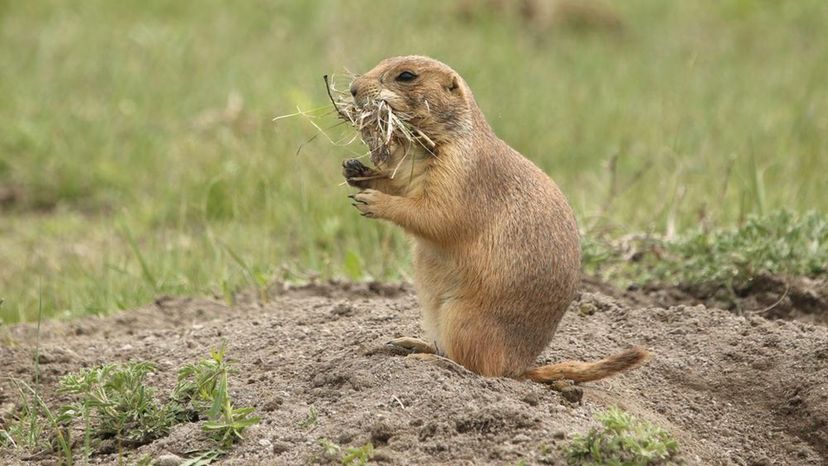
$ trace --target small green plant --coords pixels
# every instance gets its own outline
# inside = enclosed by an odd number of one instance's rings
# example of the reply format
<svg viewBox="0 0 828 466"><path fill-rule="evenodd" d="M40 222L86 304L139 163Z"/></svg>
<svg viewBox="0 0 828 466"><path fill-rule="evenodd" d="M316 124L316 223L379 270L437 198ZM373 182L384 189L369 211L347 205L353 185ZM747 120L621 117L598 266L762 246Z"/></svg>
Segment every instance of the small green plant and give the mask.
<svg viewBox="0 0 828 466"><path fill-rule="evenodd" d="M18 448L24 448L29 450L33 450L37 448L40 441L43 425L40 421L39 411L35 399L36 395L33 390L29 391L27 386L21 381L13 379L12 381L15 385L20 399L20 407L17 412L15 418L6 424L4 429L0 431L0 446Z"/></svg>
<svg viewBox="0 0 828 466"><path fill-rule="evenodd" d="M585 435L576 435L566 449L567 460L570 465L601 465L638 466L676 464L679 447L675 439L666 431L644 420L640 420L616 407L613 407L595 417L601 424L601 428L593 428Z"/></svg>
<svg viewBox="0 0 828 466"><path fill-rule="evenodd" d="M359 447L349 447L343 452L341 446L326 438L320 438L318 441L322 449L322 455L329 460L338 458L343 466L365 466L374 455L374 448L372 443L367 443Z"/></svg>
<svg viewBox="0 0 828 466"><path fill-rule="evenodd" d="M305 419L299 423L299 426L304 429L308 429L314 427L318 424L318 414L316 408L313 406L311 406Z"/></svg>
<svg viewBox="0 0 828 466"><path fill-rule="evenodd" d="M243 438L242 434L244 430L258 422L260 418L252 415L254 409L250 407L237 408L233 406L229 391L228 377L229 369L225 356L225 344L218 349L211 352L211 357L193 365L186 366L179 371L179 380L173 394L173 399L181 406L189 407L189 409L179 409L179 412L189 412L206 413L207 420L204 427L223 448L229 448L234 443Z"/></svg>
<svg viewBox="0 0 828 466"><path fill-rule="evenodd" d="M347 448L342 457L341 461L344 466L363 466L367 464L370 459L374 456L374 448L372 443L367 443L359 447L351 447Z"/></svg>
<svg viewBox="0 0 828 466"><path fill-rule="evenodd" d="M115 438L119 444L140 445L167 434L175 419L173 411L169 405L161 405L155 396L154 390L145 384L146 376L155 370L155 366L147 362L131 362L124 364L109 364L67 375L61 379L58 392L64 395L75 396L77 400L61 409L60 421L67 423L78 417L83 420L85 427L85 435L102 439Z"/></svg>
<svg viewBox="0 0 828 466"><path fill-rule="evenodd" d="M340 446L329 439L325 438L319 438L318 442L322 448L324 455L328 457L334 457L338 455L341 450Z"/></svg>
<svg viewBox="0 0 828 466"><path fill-rule="evenodd" d="M219 448L205 451L199 452L192 452L196 455L186 459L180 466L205 466L211 464L227 452Z"/></svg>
<svg viewBox="0 0 828 466"><path fill-rule="evenodd" d="M24 449L31 452L37 451L43 448L59 451L65 464L69 465L73 464L73 454L72 441L69 432L40 396L39 392L23 381L18 379L10 379L17 390L22 405L15 421L10 422L4 430L0 431L0 445ZM44 444L44 435L49 440Z"/></svg>

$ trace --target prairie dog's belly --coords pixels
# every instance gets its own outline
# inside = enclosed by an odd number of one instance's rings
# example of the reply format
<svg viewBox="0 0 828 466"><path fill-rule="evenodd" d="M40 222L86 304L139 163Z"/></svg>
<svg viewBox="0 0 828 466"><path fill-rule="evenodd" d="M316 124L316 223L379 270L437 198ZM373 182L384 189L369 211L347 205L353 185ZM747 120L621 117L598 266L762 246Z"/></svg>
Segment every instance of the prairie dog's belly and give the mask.
<svg viewBox="0 0 828 466"><path fill-rule="evenodd" d="M439 349L443 344L440 340L442 324L445 320L445 313L446 304L455 299L461 286L461 270L453 254L445 250L440 249L424 240L415 240L413 259L415 285L422 312L422 323L427 341L436 343Z"/></svg>

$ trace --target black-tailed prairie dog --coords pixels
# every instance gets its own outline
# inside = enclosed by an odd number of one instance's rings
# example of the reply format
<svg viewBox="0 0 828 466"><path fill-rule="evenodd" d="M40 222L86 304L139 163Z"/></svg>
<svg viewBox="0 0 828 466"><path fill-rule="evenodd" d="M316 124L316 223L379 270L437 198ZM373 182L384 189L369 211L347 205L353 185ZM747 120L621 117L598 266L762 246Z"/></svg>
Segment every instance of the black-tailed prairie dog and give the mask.
<svg viewBox="0 0 828 466"><path fill-rule="evenodd" d="M344 174L349 184L361 190L350 197L362 215L396 223L413 238L413 265L416 290L421 307L425 339L397 338L390 343L416 352L441 354L477 373L550 382L563 379L581 382L604 378L642 363L649 354L641 348L631 348L596 362L570 361L533 368L536 358L548 344L573 297L580 279L580 256L579 235L574 215L562 192L544 172L496 136L477 105L471 91L460 75L447 65L427 57L409 56L385 59L372 70L355 78L350 89L355 108L362 109L386 105L417 132L418 138L391 137L381 150L371 147L375 168L369 168L357 160L344 161ZM383 140L369 128L365 141Z"/></svg>

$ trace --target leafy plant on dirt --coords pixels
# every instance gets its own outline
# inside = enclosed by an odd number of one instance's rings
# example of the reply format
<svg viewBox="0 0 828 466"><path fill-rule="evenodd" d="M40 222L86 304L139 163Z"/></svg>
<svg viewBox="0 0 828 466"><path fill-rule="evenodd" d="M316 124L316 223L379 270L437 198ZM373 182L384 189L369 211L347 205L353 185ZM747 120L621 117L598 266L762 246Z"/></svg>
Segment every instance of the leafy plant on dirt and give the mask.
<svg viewBox="0 0 828 466"><path fill-rule="evenodd" d="M363 466L367 464L370 459L374 456L374 448L372 443L368 443L358 447L351 447L347 448L341 460L344 466Z"/></svg>
<svg viewBox="0 0 828 466"><path fill-rule="evenodd" d="M157 368L149 362L131 362L124 364L109 364L67 375L60 380L58 393L75 397L77 400L61 408L60 420L64 423L68 423L77 418L83 419L85 436L100 439L115 438L119 444L140 445L167 434L175 421L174 411L171 406L159 403L152 388L146 385L145 378Z"/></svg>
<svg viewBox="0 0 828 466"><path fill-rule="evenodd" d="M152 363L141 361L118 364L108 364L66 375L59 382L58 393L73 398L72 402L55 410L59 414L55 416L36 390L19 380L13 380L20 394L21 408L17 414L17 419L0 432L0 444L35 452L42 448L42 440L46 435L51 438L50 450L59 449L67 465L73 462L72 442L70 436L72 422L80 421L83 438L84 454L88 458L100 440L113 439L117 442L120 457L123 446L141 445L168 434L173 425L205 418L204 429L216 442L216 448L203 452L192 459L194 464L207 464L224 454L241 438L244 430L259 421L251 407L238 408L233 405L229 390L228 376L230 369L223 346L211 352L210 357L180 369L177 383L167 403L162 403L156 396L154 389L147 385L147 377L157 369Z"/></svg>
<svg viewBox="0 0 828 466"><path fill-rule="evenodd" d="M299 427L304 429L308 429L314 427L318 424L318 414L316 408L313 406L311 406L305 419L299 423Z"/></svg>
<svg viewBox="0 0 828 466"><path fill-rule="evenodd" d="M181 466L205 466L210 464L228 452L220 449L213 449L207 451L199 452L194 456L188 458L179 465Z"/></svg>
<svg viewBox="0 0 828 466"><path fill-rule="evenodd" d="M200 413L208 418L203 428L224 448L229 448L234 443L243 438L242 434L244 430L258 422L261 418L251 415L254 410L252 407L234 408L229 392L228 376L229 370L228 363L225 358L225 345L211 352L210 359L205 359L196 364L188 365L180 369L177 384L173 393L173 401L178 407L179 413Z"/></svg>
<svg viewBox="0 0 828 466"><path fill-rule="evenodd" d="M602 465L637 466L674 464L678 463L679 446L675 439L666 431L644 420L640 420L615 406L596 416L602 426L598 428L593 428L585 435L576 435L565 450L569 465Z"/></svg>
<svg viewBox="0 0 828 466"><path fill-rule="evenodd" d="M350 447L343 450L341 446L326 438L320 438L318 441L322 449L322 456L330 460L338 459L343 466L363 466L367 465L369 460L374 456L374 447L370 442L358 447Z"/></svg>
<svg viewBox="0 0 828 466"><path fill-rule="evenodd" d="M59 451L65 464L73 465L73 451L70 435L42 398L39 392L23 381L16 379L11 380L18 392L21 406L14 420L8 423L6 427L0 431L0 446L24 449L35 454L44 450ZM43 440L45 435L48 440L44 446Z"/></svg>
<svg viewBox="0 0 828 466"><path fill-rule="evenodd" d="M755 277L765 274L814 277L828 274L828 215L815 212L799 215L783 210L764 216L749 216L743 224L735 228L710 231L698 230L674 239L651 236L628 237L617 240L603 240L586 237L583 245L584 265L587 272L615 282L680 284L689 285L719 284L732 290L743 286Z"/></svg>
<svg viewBox="0 0 828 466"><path fill-rule="evenodd" d="M318 442L322 448L324 453L328 455L332 455L337 453L342 449L339 445L326 438L319 438Z"/></svg>

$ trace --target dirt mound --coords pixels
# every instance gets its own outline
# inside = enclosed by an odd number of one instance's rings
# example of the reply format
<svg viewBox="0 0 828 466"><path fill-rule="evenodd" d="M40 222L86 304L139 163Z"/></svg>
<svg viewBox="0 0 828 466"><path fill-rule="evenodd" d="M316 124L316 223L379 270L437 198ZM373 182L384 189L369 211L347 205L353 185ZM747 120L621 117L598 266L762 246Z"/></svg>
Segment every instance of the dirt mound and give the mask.
<svg viewBox="0 0 828 466"><path fill-rule="evenodd" d="M161 298L155 305L106 318L44 323L41 335L43 389L48 399L60 375L98 363L139 359L155 362L160 368L151 381L162 392L172 387L177 366L200 359L225 338L237 370L230 383L239 406L255 406L262 423L247 431L246 439L221 461L227 464L303 464L323 457L319 439L324 438L345 447L374 443L376 463L410 464L564 464L559 448L573 435L595 425L591 414L614 404L668 429L678 438L688 464L826 464L828 448L828 327L795 321L773 320L697 306L656 307L634 306L588 287L575 302L541 361L598 358L633 343L650 347L656 356L644 367L612 379L583 385L584 399L573 405L543 385L507 379L485 379L451 363L436 363L388 354L380 349L390 337L419 334L417 302L407 286L326 284L293 290L282 288L268 304L245 303L230 307L208 300ZM33 325L12 326L0 349L5 374L32 379ZM204 435L197 424L182 424L167 437L124 453L132 464L144 455L185 454L203 444ZM17 463L23 459L12 451L2 451L0 464ZM4 379L0 405L15 398ZM118 457L110 454L95 456L92 462L111 463ZM310 411L316 411L316 422L308 422Z"/></svg>

